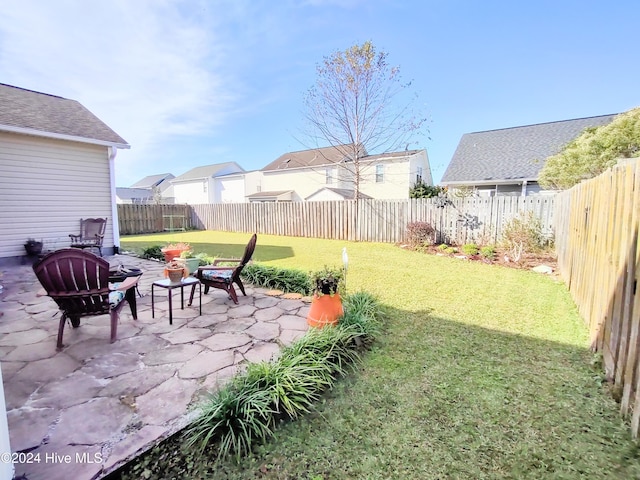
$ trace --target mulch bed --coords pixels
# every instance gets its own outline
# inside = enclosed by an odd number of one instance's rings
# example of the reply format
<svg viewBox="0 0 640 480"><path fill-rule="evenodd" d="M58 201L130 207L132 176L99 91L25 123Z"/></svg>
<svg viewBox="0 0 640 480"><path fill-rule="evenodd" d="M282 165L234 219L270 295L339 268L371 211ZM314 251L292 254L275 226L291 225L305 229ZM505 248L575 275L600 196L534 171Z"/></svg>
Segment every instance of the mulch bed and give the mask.
<svg viewBox="0 0 640 480"><path fill-rule="evenodd" d="M529 270L541 265L552 267L554 274L557 270L557 257L554 251L549 249L542 252L534 253L524 253L518 262L513 261L508 251L496 247L496 255L492 261L480 255L465 255L461 252L457 252L452 254L447 254L438 249L437 245L428 246L419 249L426 254L454 257L466 261L482 262L482 263L499 265L510 268ZM412 249L410 246L403 244L399 248Z"/></svg>

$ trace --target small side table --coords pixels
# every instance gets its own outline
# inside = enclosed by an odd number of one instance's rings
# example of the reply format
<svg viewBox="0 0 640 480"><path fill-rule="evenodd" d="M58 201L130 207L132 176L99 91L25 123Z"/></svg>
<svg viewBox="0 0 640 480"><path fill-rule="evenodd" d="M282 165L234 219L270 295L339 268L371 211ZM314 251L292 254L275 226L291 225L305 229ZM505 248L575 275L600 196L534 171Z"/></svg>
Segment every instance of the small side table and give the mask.
<svg viewBox="0 0 640 480"><path fill-rule="evenodd" d="M196 285L199 286L199 314L202 315L202 285L197 278L192 277L182 278L179 283L174 283L167 279L154 281L151 288L152 298L152 318L155 318L154 287L164 288L168 290L169 312L169 323L172 324L172 290L176 288L180 288L181 298L181 309L184 309L184 287L191 286L192 290L190 297L192 300ZM187 306L191 306L191 299Z"/></svg>

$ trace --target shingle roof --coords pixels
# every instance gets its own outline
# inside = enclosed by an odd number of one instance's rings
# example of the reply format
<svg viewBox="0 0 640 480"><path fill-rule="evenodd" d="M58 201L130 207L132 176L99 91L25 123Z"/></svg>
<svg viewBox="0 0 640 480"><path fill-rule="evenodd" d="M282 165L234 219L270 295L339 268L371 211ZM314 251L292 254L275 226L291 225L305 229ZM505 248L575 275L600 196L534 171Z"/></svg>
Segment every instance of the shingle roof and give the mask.
<svg viewBox="0 0 640 480"><path fill-rule="evenodd" d="M38 134L49 137L63 137L79 141L86 140L90 143L110 144L122 148L129 148L127 142L77 101L4 84L0 84L0 131L10 131L22 133Z"/></svg>
<svg viewBox="0 0 640 480"><path fill-rule="evenodd" d="M215 164L196 167L172 179L171 182L178 182L199 179L214 177L218 174L227 174L233 172L244 172L244 169L234 162L224 162L226 163Z"/></svg>
<svg viewBox="0 0 640 480"><path fill-rule="evenodd" d="M350 200L354 198L354 189L346 189L327 187L323 187L305 198L308 199L312 197L320 192L324 190L328 190L340 196L346 200ZM361 199L371 199L374 198L370 196L359 191L358 198Z"/></svg>
<svg viewBox="0 0 640 480"><path fill-rule="evenodd" d="M247 195L247 198L278 197L287 194L289 194L293 192L293 190L284 190L280 191L268 191L258 192L253 194Z"/></svg>
<svg viewBox="0 0 640 480"><path fill-rule="evenodd" d="M165 180L170 180L176 177L170 173L165 173L163 174L149 175L140 180L132 185L131 184L131 188L152 188L163 182Z"/></svg>
<svg viewBox="0 0 640 480"><path fill-rule="evenodd" d="M587 127L597 127L610 123L616 115L607 115L524 126L464 134L461 139L448 167L442 178L441 183L475 181L519 179L536 179L547 157L556 154L568 143L575 138Z"/></svg>
<svg viewBox="0 0 640 480"><path fill-rule="evenodd" d="M119 198L124 200L139 199L148 199L153 198L153 192L149 189L140 188L120 187L116 187L116 194Z"/></svg>
<svg viewBox="0 0 640 480"><path fill-rule="evenodd" d="M339 162L347 158L349 150L351 146L338 147L332 146L326 147L285 153L263 168L262 171L275 171L294 168L313 167L335 163ZM366 155L366 150L362 152Z"/></svg>

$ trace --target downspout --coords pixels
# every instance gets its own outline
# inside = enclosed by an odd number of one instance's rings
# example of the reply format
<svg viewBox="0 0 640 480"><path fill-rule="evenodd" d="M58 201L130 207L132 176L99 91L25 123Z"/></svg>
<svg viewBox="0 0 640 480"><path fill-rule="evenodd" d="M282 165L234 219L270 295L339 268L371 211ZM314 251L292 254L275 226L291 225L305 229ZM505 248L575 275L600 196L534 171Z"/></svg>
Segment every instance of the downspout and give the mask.
<svg viewBox="0 0 640 480"><path fill-rule="evenodd" d="M117 205L116 196L115 173L115 159L118 149L112 146L108 148L109 167L110 177L111 198L112 218L112 225L114 248L114 254L119 253L120 243L119 223Z"/></svg>

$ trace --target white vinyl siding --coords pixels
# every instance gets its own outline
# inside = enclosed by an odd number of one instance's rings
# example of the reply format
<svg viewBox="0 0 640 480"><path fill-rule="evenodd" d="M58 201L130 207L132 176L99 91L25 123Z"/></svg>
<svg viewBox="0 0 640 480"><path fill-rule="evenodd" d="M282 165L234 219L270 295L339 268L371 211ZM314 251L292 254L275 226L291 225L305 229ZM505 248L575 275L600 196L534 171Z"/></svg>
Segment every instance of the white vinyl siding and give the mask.
<svg viewBox="0 0 640 480"><path fill-rule="evenodd" d="M23 244L29 237L43 241L46 251L69 246L69 233L78 233L80 218L97 217L108 217L104 246L113 248L113 235L108 147L8 133L0 131L0 227L2 231L0 238L0 258L25 255Z"/></svg>

